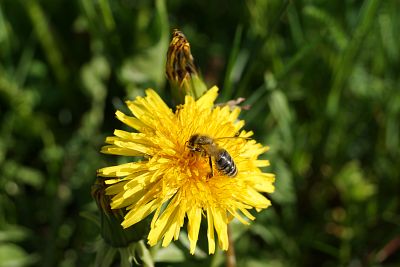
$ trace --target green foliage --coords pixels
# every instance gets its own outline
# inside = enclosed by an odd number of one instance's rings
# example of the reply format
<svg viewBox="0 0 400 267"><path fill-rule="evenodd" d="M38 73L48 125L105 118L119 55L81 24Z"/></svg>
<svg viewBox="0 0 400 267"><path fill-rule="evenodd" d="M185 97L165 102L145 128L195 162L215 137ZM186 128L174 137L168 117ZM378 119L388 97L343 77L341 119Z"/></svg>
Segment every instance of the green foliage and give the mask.
<svg viewBox="0 0 400 267"><path fill-rule="evenodd" d="M272 196L273 206L257 215L257 220L248 227L233 221L232 229L238 266L399 266L400 206L400 77L400 36L397 32L400 26L399 0L336 1L308 0L300 1L256 0L237 2L228 1L100 0L67 1L33 0L27 1L1 0L0 5L0 266L95 266L96 253L102 249L96 241L100 232L98 226L81 213L96 214L97 208L90 196L90 189L96 178L96 169L112 164L114 159L100 154L99 150L106 136L122 126L114 117L115 109L124 109L123 101L142 94L147 87L153 87L168 100L169 94L164 72L165 57L172 28L180 28L189 39L195 59L208 85L218 84L221 89L220 103L243 96L251 108L242 114L247 130L253 130L257 139L272 148L265 156L272 162L268 170L277 174L276 191ZM157 247L148 251L144 245L139 243L132 249L146 265L151 266L150 252L157 266L222 266L226 260L220 251L211 257L207 256L206 243L201 233L197 255L189 256L187 238L183 232L179 241L165 249ZM97 261L105 265L114 261L115 251L106 251Z"/></svg>

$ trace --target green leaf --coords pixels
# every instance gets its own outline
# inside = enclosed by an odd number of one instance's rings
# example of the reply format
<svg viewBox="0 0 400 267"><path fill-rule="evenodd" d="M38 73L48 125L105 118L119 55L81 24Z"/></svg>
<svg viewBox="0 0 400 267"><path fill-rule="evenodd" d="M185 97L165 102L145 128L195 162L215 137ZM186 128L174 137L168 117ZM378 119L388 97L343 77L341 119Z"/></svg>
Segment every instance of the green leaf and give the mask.
<svg viewBox="0 0 400 267"><path fill-rule="evenodd" d="M14 244L10 243L1 243L0 246L0 266L3 267L20 267L27 266L32 264L37 260L37 256L33 255L29 255L20 247Z"/></svg>

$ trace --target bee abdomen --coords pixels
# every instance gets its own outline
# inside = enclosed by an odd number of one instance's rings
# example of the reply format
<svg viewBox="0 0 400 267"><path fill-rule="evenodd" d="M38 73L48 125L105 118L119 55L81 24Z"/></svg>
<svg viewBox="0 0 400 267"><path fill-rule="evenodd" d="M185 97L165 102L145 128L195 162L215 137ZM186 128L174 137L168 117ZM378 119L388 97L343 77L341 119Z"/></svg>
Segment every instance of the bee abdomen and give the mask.
<svg viewBox="0 0 400 267"><path fill-rule="evenodd" d="M232 158L226 150L221 151L223 152L218 153L218 157L216 159L216 164L218 169L226 175L232 177L236 176L237 174L237 169L235 164Z"/></svg>

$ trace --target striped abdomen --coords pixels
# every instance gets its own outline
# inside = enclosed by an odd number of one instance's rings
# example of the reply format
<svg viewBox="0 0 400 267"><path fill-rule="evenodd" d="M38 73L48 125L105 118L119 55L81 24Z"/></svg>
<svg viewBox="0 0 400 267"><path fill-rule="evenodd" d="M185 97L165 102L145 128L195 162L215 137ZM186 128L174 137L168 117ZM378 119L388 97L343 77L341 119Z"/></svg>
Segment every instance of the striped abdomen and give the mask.
<svg viewBox="0 0 400 267"><path fill-rule="evenodd" d="M236 166L232 158L229 154L225 149L220 149L219 153L217 153L217 155L215 158L215 162L219 171L223 172L226 175L231 177L235 177L236 176L238 171L237 170Z"/></svg>

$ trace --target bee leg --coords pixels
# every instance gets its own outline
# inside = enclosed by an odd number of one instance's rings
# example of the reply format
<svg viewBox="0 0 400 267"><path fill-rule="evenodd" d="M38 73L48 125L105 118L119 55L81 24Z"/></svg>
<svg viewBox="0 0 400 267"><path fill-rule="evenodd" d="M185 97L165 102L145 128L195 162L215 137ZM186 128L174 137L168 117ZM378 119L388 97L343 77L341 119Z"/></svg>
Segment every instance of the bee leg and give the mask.
<svg viewBox="0 0 400 267"><path fill-rule="evenodd" d="M211 156L209 156L209 162L211 171L210 175L212 175L209 177L213 177L214 176L213 171L213 166Z"/></svg>

